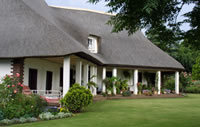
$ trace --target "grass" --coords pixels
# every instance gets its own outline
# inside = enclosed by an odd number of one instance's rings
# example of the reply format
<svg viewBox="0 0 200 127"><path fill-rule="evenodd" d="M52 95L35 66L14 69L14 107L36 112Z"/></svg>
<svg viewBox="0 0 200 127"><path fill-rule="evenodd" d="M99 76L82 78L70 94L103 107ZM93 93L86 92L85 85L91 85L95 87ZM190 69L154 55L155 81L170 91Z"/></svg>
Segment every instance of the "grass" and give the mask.
<svg viewBox="0 0 200 127"><path fill-rule="evenodd" d="M121 100L112 100L97 102L93 104L84 111L86 112L78 114L74 117L64 119L48 121L45 121L33 123L18 125L14 125L11 127L200 127L200 95L192 94L187 97L183 98L175 98L165 99L167 98L159 99L143 99Z"/></svg>

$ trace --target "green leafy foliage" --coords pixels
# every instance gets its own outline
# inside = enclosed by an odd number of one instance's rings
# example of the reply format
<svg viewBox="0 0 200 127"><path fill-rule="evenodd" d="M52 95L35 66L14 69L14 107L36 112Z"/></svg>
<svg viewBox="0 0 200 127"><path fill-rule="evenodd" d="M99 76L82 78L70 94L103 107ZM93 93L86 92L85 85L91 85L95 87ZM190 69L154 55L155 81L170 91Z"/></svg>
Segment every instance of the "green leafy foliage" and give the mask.
<svg viewBox="0 0 200 127"><path fill-rule="evenodd" d="M108 3L107 5L110 9L109 12L114 12L118 14L112 16L108 22L113 28L112 32L121 32L119 31L127 30L130 35L141 29L146 29L146 34L149 40L150 40L157 46L172 56L182 64L185 68L187 72L192 72L192 67L200 51L200 35L199 37L200 29L200 1L198 0L149 0L117 0L119 1L113 0L88 0L92 3L97 3L100 1L104 1ZM185 31L181 30L181 26L185 23L189 24L191 28ZM191 9L187 12L181 11L185 5L191 7ZM180 15L180 11L185 13L181 15L185 17L178 20L177 19Z"/></svg>
<svg viewBox="0 0 200 127"><path fill-rule="evenodd" d="M137 84L138 88L138 92L140 92L141 93L144 86L142 83L138 82Z"/></svg>
<svg viewBox="0 0 200 127"><path fill-rule="evenodd" d="M92 95L90 90L85 88L86 87L81 86L78 84L74 84L73 87L70 88L68 92L61 101L61 103L64 107L68 108L70 112L80 112L83 108L87 106L91 103L92 103L93 96Z"/></svg>
<svg viewBox="0 0 200 127"><path fill-rule="evenodd" d="M4 114L0 109L0 121L4 119Z"/></svg>
<svg viewBox="0 0 200 127"><path fill-rule="evenodd" d="M115 77L107 77L107 78L103 80L103 84L104 83L106 87L106 91L111 91L113 94L113 85L114 87L116 80L117 82L117 78Z"/></svg>
<svg viewBox="0 0 200 127"><path fill-rule="evenodd" d="M111 91L113 94L113 86L115 86L117 91L117 94L120 94L121 91L124 91L128 89L128 80L123 80L117 77L109 77L103 80L104 85L105 84L107 91Z"/></svg>
<svg viewBox="0 0 200 127"><path fill-rule="evenodd" d="M184 91L186 87L193 85L192 78L191 74L186 72L182 72L180 75L180 79L179 77L180 81L180 85L182 89L182 91Z"/></svg>
<svg viewBox="0 0 200 127"><path fill-rule="evenodd" d="M39 116L40 119L43 120L49 120L63 118L71 117L72 115L72 113L68 113L60 112L57 114L55 114L55 115L50 112L43 112L45 113L41 113Z"/></svg>
<svg viewBox="0 0 200 127"><path fill-rule="evenodd" d="M123 91L122 96L126 97L131 96L131 92L127 90L125 91Z"/></svg>
<svg viewBox="0 0 200 127"><path fill-rule="evenodd" d="M143 95L148 96L152 96L153 95L152 91L147 91L143 93L145 94Z"/></svg>
<svg viewBox="0 0 200 127"><path fill-rule="evenodd" d="M186 87L185 92L188 93L200 93L200 86L194 85L190 85L192 86Z"/></svg>
<svg viewBox="0 0 200 127"><path fill-rule="evenodd" d="M166 80L165 80L163 88L171 90L175 90L175 81L174 76L170 76L169 78L168 76Z"/></svg>
<svg viewBox="0 0 200 127"><path fill-rule="evenodd" d="M4 118L9 119L24 117L24 116L29 117L36 117L43 111L43 107L47 105L47 103L37 95L31 95L29 96L22 94L23 85L20 82L20 75L18 74L15 75L17 76L12 76L6 75L2 81L0 92L0 108L4 115Z"/></svg>
<svg viewBox="0 0 200 127"><path fill-rule="evenodd" d="M87 84L88 87L93 87L91 86L96 87L97 87L97 84L93 81L91 80L97 77L95 76L97 75L93 75L93 77L92 75Z"/></svg>
<svg viewBox="0 0 200 127"><path fill-rule="evenodd" d="M112 16L108 23L113 26L113 32L117 32L127 30L129 34L131 34L137 31L145 28L149 32L153 30L158 31L155 35L161 38L159 40L166 40L167 44L172 45L175 41L180 40L186 40L188 44L192 45L194 48L199 49L200 37L199 38L200 28L200 15L199 17L200 11L200 0L178 0L180 1L174 0L147 0L149 1L143 0L102 0L109 4L106 5L110 8L109 12L114 12L118 13L114 16ZM194 5L194 7L191 6L191 10L183 14L184 18L178 21L177 18L179 17L180 13L184 6L189 4ZM180 28L183 23L190 23L191 29L187 31L181 31ZM97 3L101 0L88 0L92 3ZM175 34L174 32L179 32ZM175 36L178 34L179 36ZM164 42L166 41L159 41Z"/></svg>
<svg viewBox="0 0 200 127"><path fill-rule="evenodd" d="M196 60L196 62L193 66L192 71L192 78L195 80L200 80L200 55Z"/></svg>
<svg viewBox="0 0 200 127"><path fill-rule="evenodd" d="M0 106L1 106L5 107L7 103L10 103L17 94L22 92L23 86L20 82L20 76L18 73L17 76L13 77L14 76L7 75L3 78L2 83L1 85L0 83Z"/></svg>
<svg viewBox="0 0 200 127"><path fill-rule="evenodd" d="M47 104L45 101L38 96L36 95L27 96L23 94L17 94L13 101L9 103L7 103L5 108L2 108L2 109L4 113L5 118L11 119L15 118L19 118L24 116L33 117L37 117L43 110L44 106L48 105Z"/></svg>

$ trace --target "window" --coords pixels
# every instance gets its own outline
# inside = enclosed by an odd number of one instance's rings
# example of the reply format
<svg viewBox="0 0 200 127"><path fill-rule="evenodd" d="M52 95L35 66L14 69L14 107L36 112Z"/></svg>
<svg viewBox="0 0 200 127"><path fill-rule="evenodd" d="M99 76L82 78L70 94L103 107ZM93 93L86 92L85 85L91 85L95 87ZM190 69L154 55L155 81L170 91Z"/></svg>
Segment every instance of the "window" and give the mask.
<svg viewBox="0 0 200 127"><path fill-rule="evenodd" d="M93 53L97 53L98 51L97 37L90 37L92 36L88 37L88 50Z"/></svg>

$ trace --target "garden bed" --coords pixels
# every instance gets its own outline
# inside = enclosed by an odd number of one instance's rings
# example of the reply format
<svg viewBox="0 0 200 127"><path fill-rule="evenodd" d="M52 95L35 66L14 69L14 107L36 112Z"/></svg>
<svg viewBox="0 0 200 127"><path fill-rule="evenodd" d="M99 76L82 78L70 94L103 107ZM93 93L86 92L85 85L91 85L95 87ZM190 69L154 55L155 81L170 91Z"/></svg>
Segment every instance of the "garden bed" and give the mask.
<svg viewBox="0 0 200 127"><path fill-rule="evenodd" d="M121 95L109 96L105 97L102 95L98 95L93 98L94 101L108 100L117 99L140 99L155 98L178 98L185 97L183 95L179 94L180 95L174 94L163 94L159 95L154 95L150 96L140 95L133 95L126 97L125 97Z"/></svg>

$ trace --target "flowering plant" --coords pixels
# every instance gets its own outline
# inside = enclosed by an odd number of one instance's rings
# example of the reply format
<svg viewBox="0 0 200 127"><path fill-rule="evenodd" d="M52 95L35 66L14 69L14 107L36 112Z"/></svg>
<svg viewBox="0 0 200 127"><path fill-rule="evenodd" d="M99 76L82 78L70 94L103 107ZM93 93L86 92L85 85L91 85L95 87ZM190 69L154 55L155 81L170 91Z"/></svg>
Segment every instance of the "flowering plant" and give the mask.
<svg viewBox="0 0 200 127"><path fill-rule="evenodd" d="M192 77L191 73L183 72L180 74L180 83L182 87L182 91L184 91L185 88L190 86L193 85L192 78Z"/></svg>
<svg viewBox="0 0 200 127"><path fill-rule="evenodd" d="M7 103L8 102L13 101L13 97L14 97L17 95L15 94L22 93L23 87L23 86L20 81L20 74L18 73L14 76L7 75L3 78L2 83L0 88L0 101L2 105L6 105Z"/></svg>
<svg viewBox="0 0 200 127"><path fill-rule="evenodd" d="M23 89L23 84L19 81L20 77L20 74L18 73L17 72L16 76L13 76L7 75L4 77L2 85L4 85L4 88L8 90L10 94L11 93L13 95L18 94L16 93L21 93Z"/></svg>

